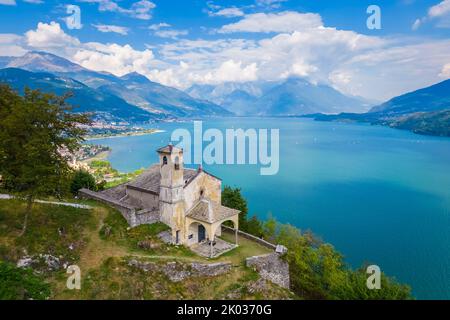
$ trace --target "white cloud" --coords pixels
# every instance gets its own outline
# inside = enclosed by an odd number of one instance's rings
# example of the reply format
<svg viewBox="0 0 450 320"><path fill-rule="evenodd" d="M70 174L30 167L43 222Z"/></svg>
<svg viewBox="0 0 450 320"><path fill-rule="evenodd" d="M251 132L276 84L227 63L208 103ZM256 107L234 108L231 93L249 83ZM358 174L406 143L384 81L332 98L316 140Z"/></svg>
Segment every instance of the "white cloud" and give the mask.
<svg viewBox="0 0 450 320"><path fill-rule="evenodd" d="M35 48L46 48L59 47L76 46L80 44L79 40L66 34L61 28L59 23L51 22L50 24L39 22L36 30L31 30L25 33L26 40L28 45Z"/></svg>
<svg viewBox="0 0 450 320"><path fill-rule="evenodd" d="M24 49L22 45L23 39L23 37L15 34L0 34L0 56L21 56L27 52L28 51Z"/></svg>
<svg viewBox="0 0 450 320"><path fill-rule="evenodd" d="M164 38L178 39L179 36L183 36L188 34L188 31L186 30L159 30L154 32L154 36L155 35L159 37Z"/></svg>
<svg viewBox="0 0 450 320"><path fill-rule="evenodd" d="M450 18L450 0L444 0L439 3L429 8L426 16L416 19L412 26L412 30L417 30L422 25L428 21L437 20L436 26L442 28L450 28L450 24L448 21Z"/></svg>
<svg viewBox="0 0 450 320"><path fill-rule="evenodd" d="M165 23L159 23L157 24L153 24L148 27L149 30L154 30L152 31L161 30L159 29L169 27L172 25Z"/></svg>
<svg viewBox="0 0 450 320"><path fill-rule="evenodd" d="M435 41L406 44L392 44L388 47L380 48L358 54L344 62L331 73L330 79L335 87L343 92L379 100L385 100L397 95L430 85L440 81L440 77L444 77L448 69L442 67L448 60L450 53L450 40L435 40Z"/></svg>
<svg viewBox="0 0 450 320"><path fill-rule="evenodd" d="M205 83L214 83L216 84L226 82L244 82L253 81L257 80L257 73L258 69L256 63L252 63L246 66L242 66L242 62L240 61L229 60L224 62L216 69L212 71L207 73L203 76L198 78L198 82Z"/></svg>
<svg viewBox="0 0 450 320"><path fill-rule="evenodd" d="M441 80L449 74L450 39L432 40L427 38L381 37L363 35L352 31L340 30L323 25L319 15L300 28L297 24L293 27L290 15L285 15L286 23L269 21L270 30L285 30L271 34L261 34L258 40L226 37L212 40L199 39L193 40L184 38L160 44L155 43L143 50L127 45L94 42L84 43L65 33L57 23L39 23L36 29L28 31L24 36L0 35L0 55L5 55L3 48L8 48L6 52L11 52L14 46L20 47L22 51L36 48L60 55L87 68L99 71L106 71L119 75L134 71L143 74L152 80L167 85L184 88L196 83L215 84L226 82L242 82L260 80L277 81L290 76L300 76L314 83L331 85L345 93L381 100L426 86ZM147 27L153 32L174 31L169 24L161 23ZM245 16L241 21L249 17Z"/></svg>
<svg viewBox="0 0 450 320"><path fill-rule="evenodd" d="M45 2L42 0L23 0L24 2L34 4L42 4Z"/></svg>
<svg viewBox="0 0 450 320"><path fill-rule="evenodd" d="M450 78L450 63L446 63L448 64L445 64L442 68L441 73L440 71L439 77L447 79Z"/></svg>
<svg viewBox="0 0 450 320"><path fill-rule="evenodd" d="M39 23L36 30L31 30L25 33L24 42L25 49L31 50L36 49L44 50L64 57L86 68L96 71L106 71L114 74L120 76L130 72L136 71L144 74L148 73L155 62L153 53L151 49L137 50L127 44L123 45L115 44L104 44L96 42L81 43L78 39L67 34L62 29L59 24L55 22L47 23Z"/></svg>
<svg viewBox="0 0 450 320"><path fill-rule="evenodd" d="M127 35L128 34L129 28L120 26L112 25L108 25L100 24L98 25L92 25L99 31L105 33L111 32L116 33L123 35Z"/></svg>
<svg viewBox="0 0 450 320"><path fill-rule="evenodd" d="M256 5L258 6L270 8L278 8L280 7L282 2L286 2L288 0L256 0Z"/></svg>
<svg viewBox="0 0 450 320"><path fill-rule="evenodd" d="M284 11L286 12L274 13L258 13L245 15L245 17L236 23L228 24L221 27L218 32L221 33L244 32L290 32L303 30L322 26L322 21L320 15L312 13L301 13L290 11Z"/></svg>
<svg viewBox="0 0 450 320"><path fill-rule="evenodd" d="M419 28L422 24L422 19L416 19L413 25L412 26L412 30L416 30L419 29Z"/></svg>
<svg viewBox="0 0 450 320"><path fill-rule="evenodd" d="M431 17L440 17L448 14L449 12L450 14L450 0L443 0L443 1L436 5L431 7L428 11L428 15Z"/></svg>
<svg viewBox="0 0 450 320"><path fill-rule="evenodd" d="M130 8L123 8L113 0L78 0L81 2L93 3L97 3L99 11L104 12L116 12L130 16L139 19L144 20L148 20L152 18L151 11L157 6L153 2L146 0L141 0L132 4Z"/></svg>
<svg viewBox="0 0 450 320"><path fill-rule="evenodd" d="M229 8L224 8L219 10L215 12L209 12L209 15L214 16L219 16L231 18L232 17L239 17L244 16L244 12L240 9L235 7L231 7Z"/></svg>
<svg viewBox="0 0 450 320"><path fill-rule="evenodd" d="M86 68L96 71L107 71L119 76L135 71L139 71L144 74L154 57L152 51L148 49L143 51L135 50L128 44L123 46L116 44L87 43L73 55L72 60Z"/></svg>
<svg viewBox="0 0 450 320"><path fill-rule="evenodd" d="M188 30L184 30L168 29L167 28L171 27L171 25L166 23L160 23L158 24L153 24L148 27L148 29L153 31L153 33L155 36L163 38L178 39L179 36L184 36L188 34Z"/></svg>
<svg viewBox="0 0 450 320"><path fill-rule="evenodd" d="M0 5L5 5L14 6L16 5L16 1L14 0L0 0Z"/></svg>

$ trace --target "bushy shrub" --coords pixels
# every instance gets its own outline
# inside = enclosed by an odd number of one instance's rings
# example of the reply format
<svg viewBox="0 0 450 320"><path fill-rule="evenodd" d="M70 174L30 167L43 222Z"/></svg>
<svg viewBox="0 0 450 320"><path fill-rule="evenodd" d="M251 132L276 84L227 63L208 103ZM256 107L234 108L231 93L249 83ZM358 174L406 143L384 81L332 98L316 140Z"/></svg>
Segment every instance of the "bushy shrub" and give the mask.
<svg viewBox="0 0 450 320"><path fill-rule="evenodd" d="M76 171L72 179L70 187L70 192L71 190L72 194L76 195L80 189L85 188L95 191L97 190L97 187L95 179L90 173L84 170L80 170Z"/></svg>
<svg viewBox="0 0 450 320"><path fill-rule="evenodd" d="M13 265L12 264L0 261L0 300L20 300L29 299L40 300L47 299L50 295L50 286L42 280L39 276L35 275L31 269L26 269L18 268Z"/></svg>

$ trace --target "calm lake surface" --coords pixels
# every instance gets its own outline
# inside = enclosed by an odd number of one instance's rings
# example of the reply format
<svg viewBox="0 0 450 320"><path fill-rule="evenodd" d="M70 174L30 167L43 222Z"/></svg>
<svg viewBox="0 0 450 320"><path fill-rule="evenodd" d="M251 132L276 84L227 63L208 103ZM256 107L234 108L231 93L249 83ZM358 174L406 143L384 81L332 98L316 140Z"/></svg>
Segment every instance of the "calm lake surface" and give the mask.
<svg viewBox="0 0 450 320"><path fill-rule="evenodd" d="M344 255L347 262L355 268L366 262L379 265L381 270L412 286L414 295L421 299L450 299L450 139L417 135L404 131L371 125L318 122L307 119L249 118L229 118L203 121L203 128L218 128L224 133L226 128L276 128L280 130L280 165L278 175L260 176L259 165L204 165L205 169L223 179L223 184L240 187L249 204L250 214L255 214L264 219L270 213L281 222L290 223L304 230L310 229L325 241L331 243ZM179 123L162 123L150 126L161 128L164 132L143 136L97 139L89 142L111 146L112 150L109 160L115 168L124 172L146 167L158 161L155 149L169 142L172 130L183 127L193 132L193 122Z"/></svg>

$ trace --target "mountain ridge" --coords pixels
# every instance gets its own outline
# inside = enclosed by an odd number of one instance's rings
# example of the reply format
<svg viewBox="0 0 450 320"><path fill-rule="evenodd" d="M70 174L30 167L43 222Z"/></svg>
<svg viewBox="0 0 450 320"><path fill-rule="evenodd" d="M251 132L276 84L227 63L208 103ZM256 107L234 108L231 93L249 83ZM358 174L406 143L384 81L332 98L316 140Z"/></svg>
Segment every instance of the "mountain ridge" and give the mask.
<svg viewBox="0 0 450 320"><path fill-rule="evenodd" d="M235 114L252 116L256 115L263 116L291 116L317 113L321 112L325 113L354 112L364 112L368 110L370 103L359 97L347 96L329 86L322 84L313 84L302 78L297 77L293 77L280 81L271 81L244 83L227 83L216 85L193 85L185 91L195 97L201 96L208 100L221 105Z"/></svg>
<svg viewBox="0 0 450 320"><path fill-rule="evenodd" d="M232 113L213 103L191 97L183 91L157 83L138 73L134 72L118 77L106 72L98 72L87 69L66 59L50 53L38 51L31 51L20 57L6 57L0 61L0 67L10 67L36 73L47 72L63 79L70 79L80 82L96 92L98 96L105 95L109 97L114 96L117 102L124 103L141 109L144 113L152 115L152 118L187 117L230 116ZM51 83L46 83L45 89L52 91ZM23 89L21 84L15 83L18 89ZM59 92L60 85L56 84L55 90ZM39 88L36 82L30 87ZM103 111L106 106L100 106ZM33 82L28 79L28 83ZM85 103L86 101L79 101Z"/></svg>
<svg viewBox="0 0 450 320"><path fill-rule="evenodd" d="M370 109L369 112L361 114L349 113L343 113L335 115L329 115L319 114L308 116L320 121L345 121L364 122L381 125L389 126L395 128L407 130L420 134L450 137L450 78L441 82L400 95Z"/></svg>

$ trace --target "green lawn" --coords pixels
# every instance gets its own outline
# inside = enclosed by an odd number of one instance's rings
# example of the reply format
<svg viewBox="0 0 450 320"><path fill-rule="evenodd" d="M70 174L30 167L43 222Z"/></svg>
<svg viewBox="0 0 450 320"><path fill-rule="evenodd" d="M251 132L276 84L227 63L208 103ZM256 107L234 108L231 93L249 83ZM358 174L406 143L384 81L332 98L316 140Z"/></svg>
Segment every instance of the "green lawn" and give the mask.
<svg viewBox="0 0 450 320"><path fill-rule="evenodd" d="M265 254L273 252L273 251L255 242L241 236L238 236L238 247L230 251L225 253L214 260L226 261L230 261L234 264L244 263L246 258L252 256ZM235 234L230 232L223 232L220 238L228 242L233 243L235 242Z"/></svg>

